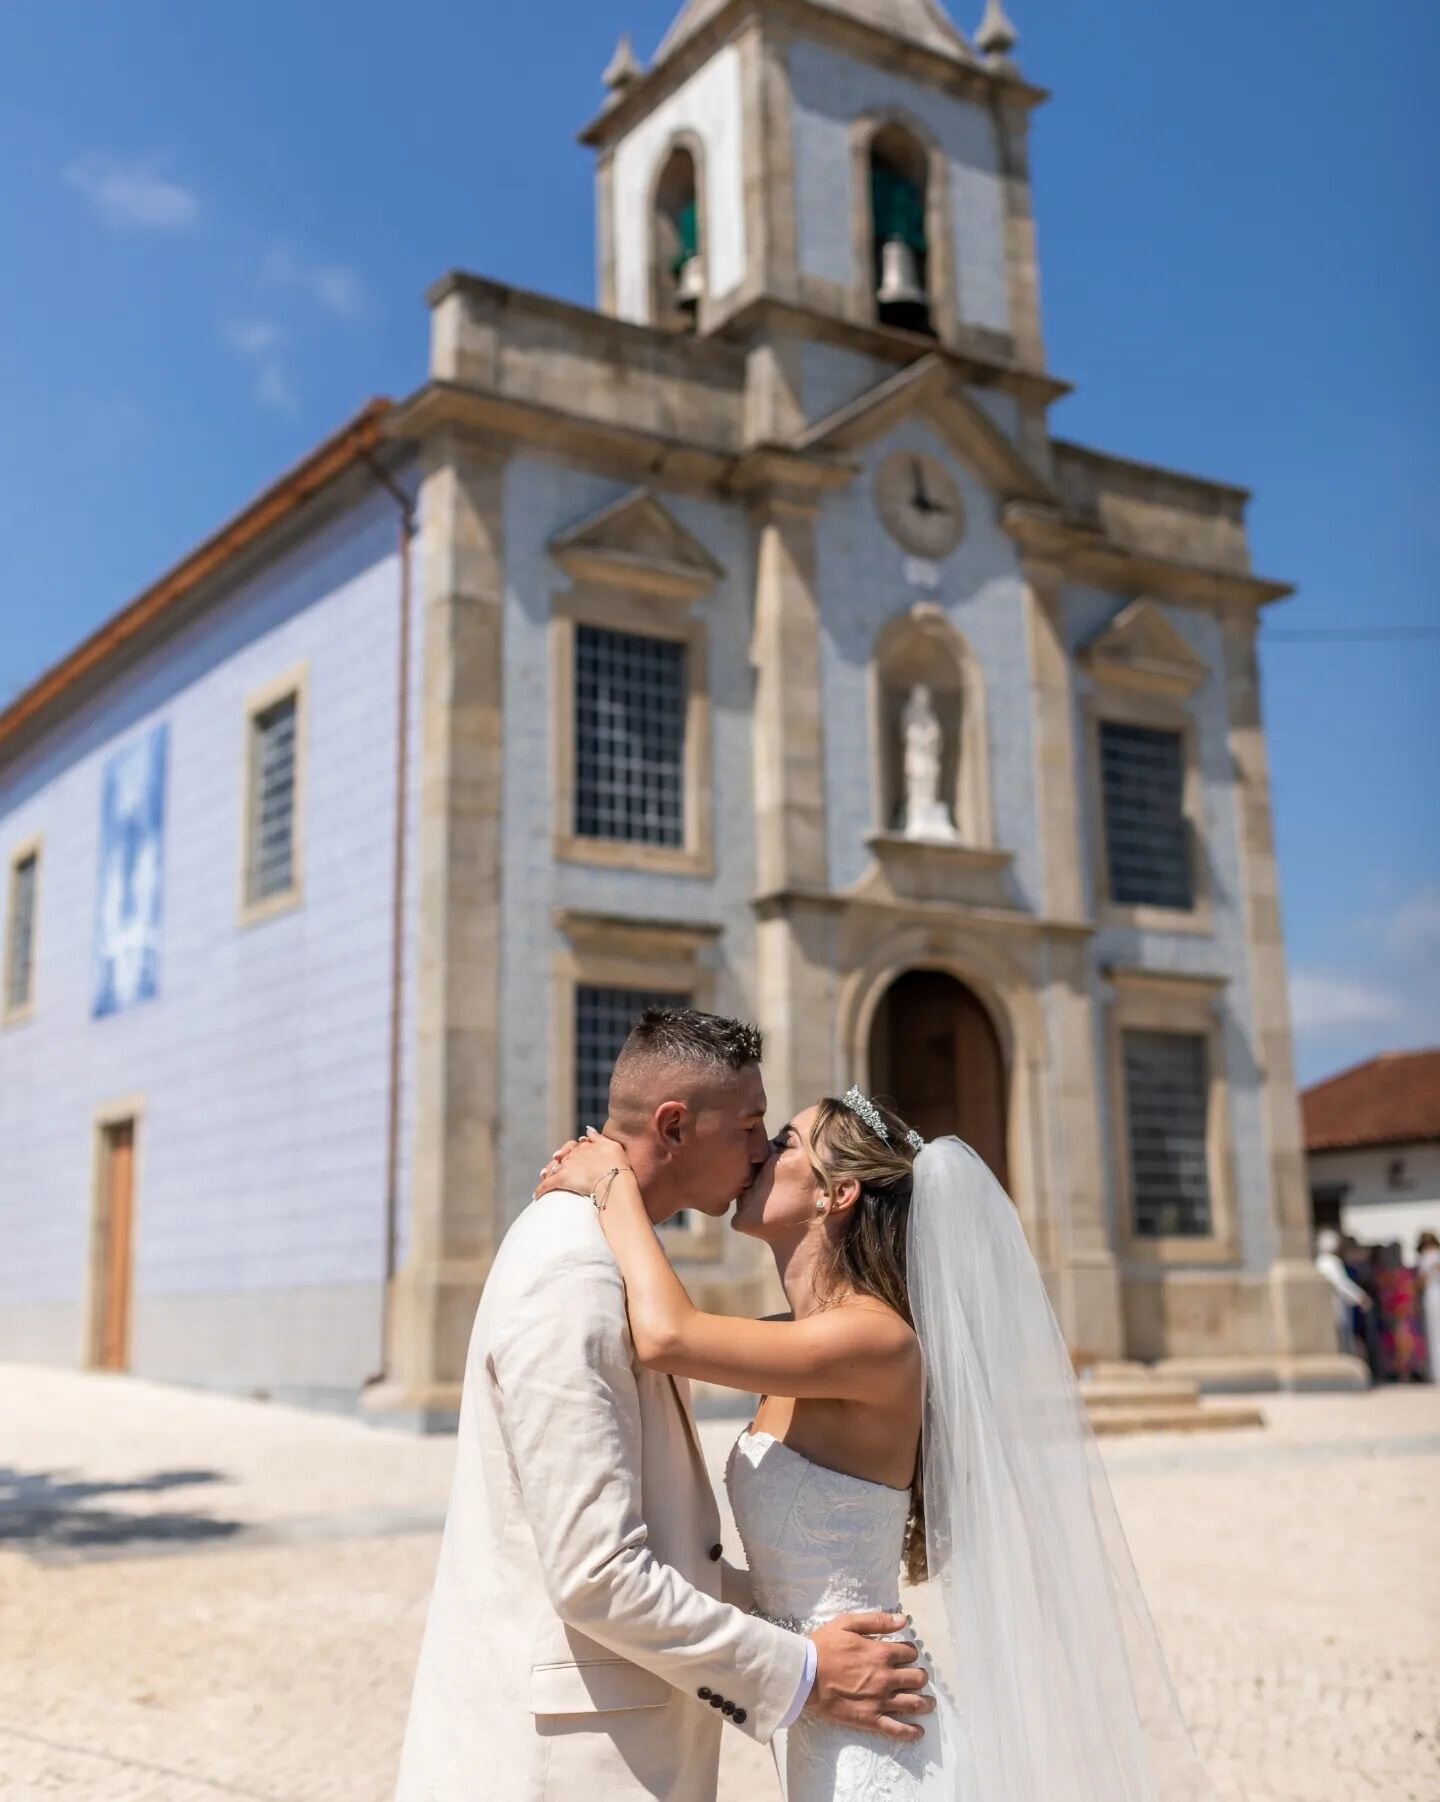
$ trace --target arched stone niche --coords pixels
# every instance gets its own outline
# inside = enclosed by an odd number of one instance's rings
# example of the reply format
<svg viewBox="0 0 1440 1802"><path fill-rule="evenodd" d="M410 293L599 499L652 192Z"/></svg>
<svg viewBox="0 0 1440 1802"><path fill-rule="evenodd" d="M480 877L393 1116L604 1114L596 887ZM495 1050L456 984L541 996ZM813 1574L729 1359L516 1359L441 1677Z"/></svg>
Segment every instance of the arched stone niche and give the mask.
<svg viewBox="0 0 1440 1802"><path fill-rule="evenodd" d="M889 623L876 640L871 672L876 828L884 833L904 831L905 806L903 713L915 686L927 685L943 736L940 794L949 805L960 845L989 849L994 843L984 680L980 664L966 641L938 605L924 601Z"/></svg>

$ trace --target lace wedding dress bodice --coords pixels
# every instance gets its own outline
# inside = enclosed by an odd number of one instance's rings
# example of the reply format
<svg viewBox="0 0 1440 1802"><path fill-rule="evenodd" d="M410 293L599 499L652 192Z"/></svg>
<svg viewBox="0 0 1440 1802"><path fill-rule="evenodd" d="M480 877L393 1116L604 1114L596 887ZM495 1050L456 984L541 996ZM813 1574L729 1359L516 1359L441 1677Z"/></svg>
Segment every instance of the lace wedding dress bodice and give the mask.
<svg viewBox="0 0 1440 1802"><path fill-rule="evenodd" d="M910 1507L910 1493L817 1466L767 1433L746 1430L733 1448L726 1473L726 1486L753 1582L756 1612L795 1631L808 1632L843 1613L897 1610L904 1535ZM807 1713L787 1732L782 1764L788 1802L914 1802L926 1764L927 1742L893 1743L871 1735L832 1727Z"/></svg>

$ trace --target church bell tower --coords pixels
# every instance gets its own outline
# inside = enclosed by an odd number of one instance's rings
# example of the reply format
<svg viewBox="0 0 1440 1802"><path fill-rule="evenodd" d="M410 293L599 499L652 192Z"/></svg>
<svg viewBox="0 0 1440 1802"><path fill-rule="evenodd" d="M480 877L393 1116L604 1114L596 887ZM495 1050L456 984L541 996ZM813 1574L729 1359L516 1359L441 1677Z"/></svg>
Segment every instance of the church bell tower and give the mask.
<svg viewBox="0 0 1440 1802"><path fill-rule="evenodd" d="M646 69L624 36L605 74L608 101L582 137L598 154L599 305L620 318L677 333L720 334L743 343L784 338L826 339L902 364L938 348L1037 374L1045 370L1027 150L1030 112L1047 96L1021 78L1013 58L1017 37L1000 0L989 0L974 40L966 40L936 0L688 0Z"/></svg>

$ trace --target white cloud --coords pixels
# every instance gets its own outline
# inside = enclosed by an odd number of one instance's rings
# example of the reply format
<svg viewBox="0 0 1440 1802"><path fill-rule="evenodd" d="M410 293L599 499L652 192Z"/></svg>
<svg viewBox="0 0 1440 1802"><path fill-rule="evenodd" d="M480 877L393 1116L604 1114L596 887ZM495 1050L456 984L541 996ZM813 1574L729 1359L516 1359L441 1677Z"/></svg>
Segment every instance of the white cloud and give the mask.
<svg viewBox="0 0 1440 1802"><path fill-rule="evenodd" d="M149 413L135 396L122 388L106 388L81 397L80 416L86 436L94 445L111 450L127 448L151 438L154 428Z"/></svg>
<svg viewBox="0 0 1440 1802"><path fill-rule="evenodd" d="M1396 1019L1402 1011L1396 997L1379 985L1333 973L1296 970L1290 979L1290 1003L1295 1030L1300 1033L1321 1033L1349 1027L1377 1024Z"/></svg>
<svg viewBox="0 0 1440 1802"><path fill-rule="evenodd" d="M246 357L262 357L276 350L280 344L282 336L279 326L272 320L261 318L228 322L222 329L222 337L227 346L238 355Z"/></svg>
<svg viewBox="0 0 1440 1802"><path fill-rule="evenodd" d="M1440 885L1431 883L1402 894L1391 886L1381 907L1356 917L1345 931L1346 954L1329 965L1297 968L1291 976L1290 996L1302 1082L1380 1053L1440 1044Z"/></svg>
<svg viewBox="0 0 1440 1802"><path fill-rule="evenodd" d="M1403 955L1422 955L1428 952L1440 952L1440 884L1422 890L1398 905L1393 911L1388 921L1387 938L1395 949Z"/></svg>
<svg viewBox="0 0 1440 1802"><path fill-rule="evenodd" d="M257 369L255 392L256 398L264 408L294 417L299 411L299 402L288 374L280 363L272 360L264 363Z"/></svg>
<svg viewBox="0 0 1440 1802"><path fill-rule="evenodd" d="M274 246L267 255L262 270L262 279L269 286L299 292L336 317L353 320L363 315L370 303L367 285L359 272L343 264L309 260L286 246Z"/></svg>
<svg viewBox="0 0 1440 1802"><path fill-rule="evenodd" d="M201 203L196 191L161 171L155 159L129 159L104 151L90 151L72 160L62 173L66 182L86 199L107 224L118 229L181 232L193 229L201 216Z"/></svg>
<svg viewBox="0 0 1440 1802"><path fill-rule="evenodd" d="M251 368L254 382L253 392L258 403L268 410L292 416L299 412L299 401L284 358L284 333L276 321L265 316L227 322L221 329L221 338L226 347Z"/></svg>

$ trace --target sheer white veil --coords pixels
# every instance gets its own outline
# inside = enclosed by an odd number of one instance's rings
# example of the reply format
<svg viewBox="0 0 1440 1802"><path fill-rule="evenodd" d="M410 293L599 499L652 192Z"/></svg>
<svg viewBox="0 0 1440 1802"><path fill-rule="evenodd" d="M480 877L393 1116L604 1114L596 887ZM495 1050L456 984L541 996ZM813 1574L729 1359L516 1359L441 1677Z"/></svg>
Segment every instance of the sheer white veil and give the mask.
<svg viewBox="0 0 1440 1802"><path fill-rule="evenodd" d="M965 1802L1197 1802L1210 1793L1187 1733L1125 1540L1064 1341L1012 1202L979 1156L957 1138L930 1143L916 1156L908 1241L908 1288L925 1369L923 1472L929 1581L925 1589L925 1648L940 1706L926 1733L938 1739L923 1794Z"/></svg>

